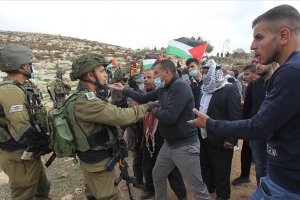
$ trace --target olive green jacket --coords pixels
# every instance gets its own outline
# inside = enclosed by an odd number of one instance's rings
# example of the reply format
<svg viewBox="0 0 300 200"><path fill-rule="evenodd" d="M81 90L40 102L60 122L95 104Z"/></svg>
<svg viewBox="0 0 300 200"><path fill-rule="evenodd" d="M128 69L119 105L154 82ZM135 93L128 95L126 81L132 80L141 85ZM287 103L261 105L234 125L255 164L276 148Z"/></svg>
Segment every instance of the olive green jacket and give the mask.
<svg viewBox="0 0 300 200"><path fill-rule="evenodd" d="M17 86L13 84L6 84L0 86L0 103L4 109L5 117L1 117L0 120L0 124L5 125L7 125L9 131L14 140L16 136L21 128L22 127L30 124L28 112L26 105L26 101L24 92ZM7 81L11 79L5 78L4 81Z"/></svg>
<svg viewBox="0 0 300 200"><path fill-rule="evenodd" d="M86 89L81 90L82 95L76 99L75 104L74 113L77 121L79 125L82 129L84 133L88 136L103 129L104 125L117 126L123 126L131 124L136 122L143 118L149 108L148 104L141 105L130 108L120 108L110 103L104 101L99 98L92 92L90 92ZM104 161L94 164L86 164L81 161L81 165L96 171L100 170L104 170L105 165L103 164L108 161ZM89 100L87 96L91 97Z"/></svg>

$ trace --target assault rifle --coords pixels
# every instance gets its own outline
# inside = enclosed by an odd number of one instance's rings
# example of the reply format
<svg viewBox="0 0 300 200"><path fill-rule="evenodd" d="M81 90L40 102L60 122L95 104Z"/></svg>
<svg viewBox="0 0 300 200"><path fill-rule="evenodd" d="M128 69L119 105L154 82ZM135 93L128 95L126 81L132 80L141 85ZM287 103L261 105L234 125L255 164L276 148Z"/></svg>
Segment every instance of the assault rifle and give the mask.
<svg viewBox="0 0 300 200"><path fill-rule="evenodd" d="M128 190L130 200L135 200L133 197L133 196L130 189L130 184L135 184L135 178L130 176L129 177L128 169L128 165L125 159L125 157L128 157L128 153L126 141L122 138L116 138L113 143L107 144L106 143L106 147L111 148L112 148L113 152L113 157L108 163L106 166L109 171L113 170L118 161L119 165L119 168L121 172L120 173L119 177L117 177L115 181L115 185L117 185L122 181L120 180L125 180Z"/></svg>
<svg viewBox="0 0 300 200"><path fill-rule="evenodd" d="M32 156L34 159L38 159L41 155L44 155L51 152L52 150L48 148L48 135L44 133L38 132L35 127L29 126L25 126L20 129L20 131L16 137L16 141L27 146L26 150L23 153L21 157L22 160L30 160Z"/></svg>

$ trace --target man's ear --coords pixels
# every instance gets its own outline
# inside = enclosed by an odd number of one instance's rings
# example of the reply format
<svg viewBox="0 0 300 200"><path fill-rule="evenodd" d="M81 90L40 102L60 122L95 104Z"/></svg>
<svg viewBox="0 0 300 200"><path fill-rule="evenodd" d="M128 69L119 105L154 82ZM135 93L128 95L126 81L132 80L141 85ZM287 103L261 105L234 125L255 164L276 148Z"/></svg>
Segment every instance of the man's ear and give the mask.
<svg viewBox="0 0 300 200"><path fill-rule="evenodd" d="M170 70L166 70L165 73L169 76L171 74Z"/></svg>
<svg viewBox="0 0 300 200"><path fill-rule="evenodd" d="M291 36L291 32L289 28L284 28L280 30L280 38L281 44L284 44L288 43L289 40Z"/></svg>
<svg viewBox="0 0 300 200"><path fill-rule="evenodd" d="M26 69L26 65L22 65L22 67L21 65L19 69L22 70L26 71L25 67Z"/></svg>
<svg viewBox="0 0 300 200"><path fill-rule="evenodd" d="M87 73L85 78L88 80L94 80L94 74L91 72L89 72Z"/></svg>

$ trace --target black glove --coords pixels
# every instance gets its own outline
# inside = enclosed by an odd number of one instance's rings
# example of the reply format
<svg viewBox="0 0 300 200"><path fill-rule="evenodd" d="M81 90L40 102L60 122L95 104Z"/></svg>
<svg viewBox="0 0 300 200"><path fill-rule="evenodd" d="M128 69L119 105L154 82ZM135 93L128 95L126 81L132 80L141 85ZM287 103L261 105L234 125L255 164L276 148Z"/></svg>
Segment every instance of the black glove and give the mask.
<svg viewBox="0 0 300 200"><path fill-rule="evenodd" d="M159 103L157 102L149 102L147 103L149 106L148 112L152 112L153 109L155 109L159 108Z"/></svg>

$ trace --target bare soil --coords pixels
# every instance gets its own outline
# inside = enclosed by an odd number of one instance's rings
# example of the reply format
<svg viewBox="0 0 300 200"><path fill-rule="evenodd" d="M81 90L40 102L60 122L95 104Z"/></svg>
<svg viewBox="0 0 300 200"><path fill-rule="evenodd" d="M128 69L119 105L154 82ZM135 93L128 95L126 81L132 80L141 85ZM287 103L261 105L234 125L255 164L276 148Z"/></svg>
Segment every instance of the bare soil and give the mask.
<svg viewBox="0 0 300 200"><path fill-rule="evenodd" d="M85 200L84 189L83 180L80 169L78 164L73 163L72 159L56 159L50 167L46 169L46 173L51 181L51 198L54 200ZM231 200L244 200L249 199L256 187L255 173L254 169L254 165L252 163L251 170L251 183L240 186L231 186ZM4 173L0 171L0 200L9 200L8 178ZM232 164L231 180L239 176L240 172L240 154L241 150L234 152L234 156ZM128 194L127 188L123 180L119 185L121 200L129 199ZM142 192L141 190L131 187L134 197L138 200ZM177 198L169 186L168 191L168 200L176 200ZM129 153L129 157L126 159L130 166L129 172L132 176L132 153ZM188 195L188 199L190 200L194 199L192 194L189 190L187 185ZM212 194L212 199L215 199L215 194ZM240 146L242 146L240 141ZM45 160L48 158L44 158Z"/></svg>

